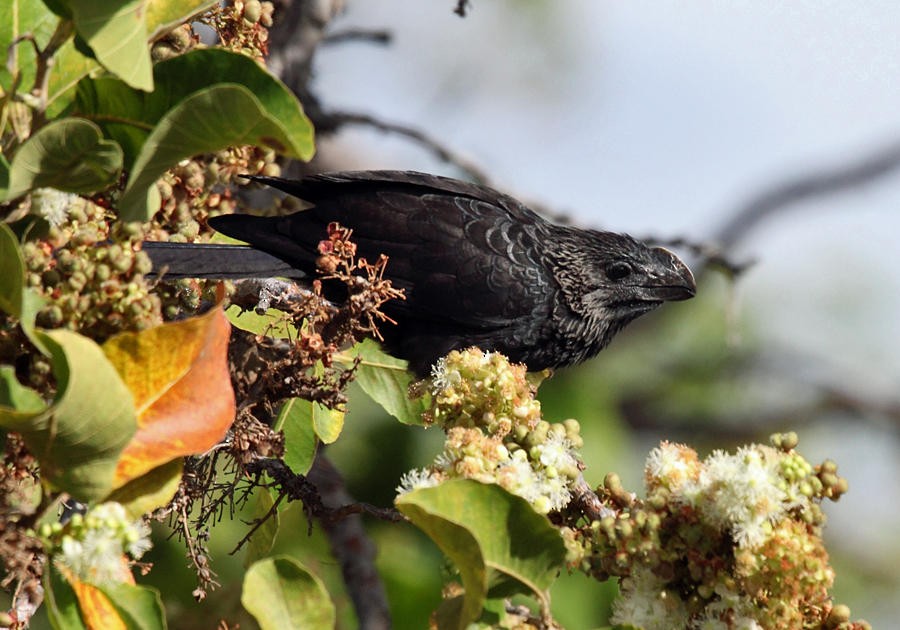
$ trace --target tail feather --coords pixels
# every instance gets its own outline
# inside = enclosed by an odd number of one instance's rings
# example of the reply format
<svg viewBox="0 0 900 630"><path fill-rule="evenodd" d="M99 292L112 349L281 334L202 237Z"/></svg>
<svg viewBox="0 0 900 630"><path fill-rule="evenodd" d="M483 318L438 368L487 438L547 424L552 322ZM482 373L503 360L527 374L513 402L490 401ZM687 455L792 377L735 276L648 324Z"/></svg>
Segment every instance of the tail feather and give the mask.
<svg viewBox="0 0 900 630"><path fill-rule="evenodd" d="M149 256L153 265L153 271L148 275L173 279L190 278L219 279L282 277L300 280L308 275L276 257L251 247L218 244L180 243L145 241L142 248Z"/></svg>

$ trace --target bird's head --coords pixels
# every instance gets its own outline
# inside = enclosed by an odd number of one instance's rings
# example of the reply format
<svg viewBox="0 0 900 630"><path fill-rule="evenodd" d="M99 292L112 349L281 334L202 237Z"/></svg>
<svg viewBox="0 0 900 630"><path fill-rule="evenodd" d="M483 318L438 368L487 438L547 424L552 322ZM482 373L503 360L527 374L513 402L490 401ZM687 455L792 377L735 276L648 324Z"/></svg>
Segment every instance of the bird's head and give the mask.
<svg viewBox="0 0 900 630"><path fill-rule="evenodd" d="M696 294L696 284L691 271L678 257L664 248L648 246L626 235L607 232L577 231L563 256L557 258L557 264L561 266L561 284L569 306L577 314L599 330L604 346L615 333L632 320L660 306L663 302L689 299Z"/></svg>

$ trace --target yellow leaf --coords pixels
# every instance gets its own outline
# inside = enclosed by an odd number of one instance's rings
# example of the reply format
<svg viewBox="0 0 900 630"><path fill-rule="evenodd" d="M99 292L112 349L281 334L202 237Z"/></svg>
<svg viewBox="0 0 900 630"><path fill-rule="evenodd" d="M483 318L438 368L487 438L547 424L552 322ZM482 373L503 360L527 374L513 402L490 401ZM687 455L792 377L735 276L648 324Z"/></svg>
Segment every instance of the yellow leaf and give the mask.
<svg viewBox="0 0 900 630"><path fill-rule="evenodd" d="M153 469L178 457L205 452L221 440L234 419L235 401L228 368L227 353L230 325L221 309L217 308L201 316L139 332L117 335L104 344L103 349L133 395L138 416L138 430L123 452L116 470L114 487L119 487Z"/></svg>

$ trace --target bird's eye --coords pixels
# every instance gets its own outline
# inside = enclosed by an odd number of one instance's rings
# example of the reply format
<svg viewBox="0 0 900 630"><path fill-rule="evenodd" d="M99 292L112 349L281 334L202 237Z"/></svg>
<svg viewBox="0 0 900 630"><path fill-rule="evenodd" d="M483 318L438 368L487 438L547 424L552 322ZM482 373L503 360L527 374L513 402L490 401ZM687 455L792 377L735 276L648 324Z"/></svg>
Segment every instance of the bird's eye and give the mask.
<svg viewBox="0 0 900 630"><path fill-rule="evenodd" d="M618 261L609 264L605 269L606 276L611 280L620 280L630 275L633 270L630 264L626 262Z"/></svg>

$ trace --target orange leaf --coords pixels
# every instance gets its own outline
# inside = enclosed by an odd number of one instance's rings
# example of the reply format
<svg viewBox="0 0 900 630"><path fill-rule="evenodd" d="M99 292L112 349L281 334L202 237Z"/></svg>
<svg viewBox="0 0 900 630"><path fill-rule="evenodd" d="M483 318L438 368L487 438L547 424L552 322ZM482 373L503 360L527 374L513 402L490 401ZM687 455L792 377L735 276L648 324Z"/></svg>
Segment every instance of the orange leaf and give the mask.
<svg viewBox="0 0 900 630"><path fill-rule="evenodd" d="M57 566L56 568L71 587L78 601L78 606L83 622L88 630L126 630L127 626L116 609L105 594L93 585L75 578L71 571L63 567ZM122 570L119 577L127 584L135 584L134 579L128 566L127 559L122 557Z"/></svg>
<svg viewBox="0 0 900 630"><path fill-rule="evenodd" d="M95 587L90 584L73 579L70 584L77 597L82 619L88 630L127 630L127 626L121 618L118 612L105 595Z"/></svg>
<svg viewBox="0 0 900 630"><path fill-rule="evenodd" d="M204 452L220 441L233 421L235 410L235 400L228 369L227 350L230 326L221 308L216 308L201 316L135 333L120 334L107 341L102 348L133 395L138 416L137 432L122 453L115 474L114 487L119 487L157 467L182 456Z"/></svg>

